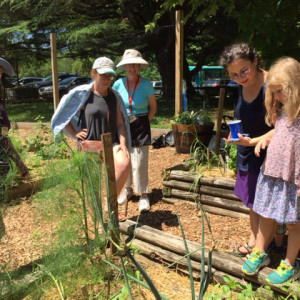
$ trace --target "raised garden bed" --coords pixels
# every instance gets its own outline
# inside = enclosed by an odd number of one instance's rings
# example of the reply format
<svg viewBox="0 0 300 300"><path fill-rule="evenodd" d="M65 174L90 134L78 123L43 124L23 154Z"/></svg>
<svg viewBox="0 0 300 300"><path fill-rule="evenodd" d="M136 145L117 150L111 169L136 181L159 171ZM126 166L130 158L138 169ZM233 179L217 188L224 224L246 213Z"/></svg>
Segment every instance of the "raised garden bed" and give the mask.
<svg viewBox="0 0 300 300"><path fill-rule="evenodd" d="M133 244L144 254L156 260L170 264L174 264L179 268L187 271L187 261L186 256L187 252L182 238L157 230L145 225L141 226L134 222L127 220L127 221L120 223L120 231L129 238L134 236ZM267 267L263 268L259 273L259 276L247 276L240 270L244 259L227 253L216 251L212 249L205 249L205 253L203 258L201 251L203 249L201 244L189 241L186 241L191 260L191 264L194 272L200 276L201 270L201 262L203 259L207 265L208 251L212 251L212 268L211 279L217 282L225 282L223 276L228 276L233 280L242 284L245 284L245 280L260 285L266 285L265 277L273 271L273 270ZM298 279L295 283L291 284L286 289L281 289L275 286L270 287L275 291L285 295L294 295L300 298L299 286L300 282ZM261 299L267 299L266 295L263 295L265 289L262 289Z"/></svg>
<svg viewBox="0 0 300 300"><path fill-rule="evenodd" d="M188 155L178 155L170 149L150 150L149 172L150 184L150 195L152 206L149 212L138 216L137 207L138 198L136 195L129 203L128 221L120 224L120 229L126 240L130 237L137 220L139 223L136 230L136 238L133 242L142 252L145 256L157 261L164 263L176 262L176 267L186 272L186 267L182 260L177 262L177 260L184 255L184 247L177 219L178 214L187 237L189 250L201 248L201 219L199 215L199 205L207 211L212 208L212 212L208 214L218 244L214 249L206 227L205 231L205 249L213 248L213 266L212 270L213 278L222 283L223 274L229 274L235 281L243 283L244 278L239 278L241 263L241 259L233 256L223 249L231 249L233 239L240 245L242 236L247 237L248 230L247 212L237 211L230 217L225 214L230 210L223 205L230 200L233 206L238 207L239 201L232 195L233 179L208 179L188 171L184 164L176 165L178 167L169 167L188 157ZM53 224L44 221L43 226L34 227L38 220L20 208L26 205L26 210L31 211L36 208L29 202L21 200L19 209L16 204L7 210L4 220L8 225L7 234L11 238L11 242L5 235L1 242L1 256L0 263L4 263L6 258L10 257L8 267L12 270L18 266L31 261L42 256L42 251L36 247L34 238L39 230L47 232L38 236L38 244L51 245ZM193 270L195 278L199 278L201 258L200 252L196 252L192 257ZM271 271L268 267L261 272L262 278L254 279L253 283L262 284L265 274ZM178 295L169 299L188 299L190 298ZM28 232L32 243L24 245L25 241L28 240ZM167 279L165 289L169 288L170 283ZM15 222L21 220L20 229ZM242 218L236 218L236 213L240 213ZM224 265L232 270L224 271ZM147 269L153 264L149 263L146 267ZM220 243L221 236L225 241ZM156 238L160 236L163 242ZM13 239L18 237L18 243ZM168 197L165 190L170 192ZM227 232L226 225L231 231ZM163 178L159 175L163 172ZM214 207L212 203L218 203Z"/></svg>
<svg viewBox="0 0 300 300"><path fill-rule="evenodd" d="M182 164L166 170L164 174L163 183L163 201L170 203L174 203L180 201L189 201L197 205L202 205L207 212L238 218L247 218L249 213L249 209L245 207L241 201L233 193L235 183L235 180L231 178L211 176L203 176L187 170L189 166Z"/></svg>

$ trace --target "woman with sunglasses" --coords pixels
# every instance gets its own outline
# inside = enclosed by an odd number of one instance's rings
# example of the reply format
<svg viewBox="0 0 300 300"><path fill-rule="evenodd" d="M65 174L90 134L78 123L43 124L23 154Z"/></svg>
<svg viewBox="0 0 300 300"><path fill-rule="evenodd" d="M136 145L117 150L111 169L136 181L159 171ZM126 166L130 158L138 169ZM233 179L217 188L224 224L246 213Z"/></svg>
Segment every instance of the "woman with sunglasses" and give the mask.
<svg viewBox="0 0 300 300"><path fill-rule="evenodd" d="M231 79L239 84L239 94L237 104L235 108L234 115L236 119L241 120L243 133L248 133L251 139L265 134L272 129L265 122L265 109L264 104L265 84L267 72L259 66L259 57L256 51L246 43L238 43L226 47L220 57L219 63L226 69ZM258 175L266 154L265 150L260 153L260 157L255 156L254 150L254 146L247 146L237 145L237 168L236 181L234 193L250 210L250 236L249 241L236 249L237 254L244 256L251 253L252 248L255 244L258 230L259 219L259 215L252 210L254 199ZM230 137L224 140L227 142Z"/></svg>
<svg viewBox="0 0 300 300"><path fill-rule="evenodd" d="M128 175L130 162L128 148L131 142L129 124L124 104L120 95L110 87L112 78L116 75L113 61L106 57L100 57L95 60L90 73L94 82L76 87L67 94L63 96L51 120L51 126L54 138L61 132L63 132L70 137L77 140L79 148L85 151L100 151L102 146L99 142L101 134L110 132L112 137L117 195L121 191Z"/></svg>

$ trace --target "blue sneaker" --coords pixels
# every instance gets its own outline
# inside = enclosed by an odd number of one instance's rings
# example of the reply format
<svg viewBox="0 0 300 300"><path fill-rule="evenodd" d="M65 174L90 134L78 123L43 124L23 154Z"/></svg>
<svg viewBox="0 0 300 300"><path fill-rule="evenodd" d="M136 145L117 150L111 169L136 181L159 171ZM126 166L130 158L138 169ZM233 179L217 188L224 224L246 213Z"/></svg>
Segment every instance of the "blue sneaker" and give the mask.
<svg viewBox="0 0 300 300"><path fill-rule="evenodd" d="M253 248L252 252L249 257L243 264L242 269L243 273L247 274L248 275L253 275L257 274L259 270L263 267L268 265L270 262L270 260L267 254L268 253L262 252L257 248Z"/></svg>
<svg viewBox="0 0 300 300"><path fill-rule="evenodd" d="M279 285L289 280L296 279L300 276L299 265L300 264L296 261L294 265L294 266L289 265L285 260L281 260L281 262L277 269L266 277L266 281L274 285Z"/></svg>

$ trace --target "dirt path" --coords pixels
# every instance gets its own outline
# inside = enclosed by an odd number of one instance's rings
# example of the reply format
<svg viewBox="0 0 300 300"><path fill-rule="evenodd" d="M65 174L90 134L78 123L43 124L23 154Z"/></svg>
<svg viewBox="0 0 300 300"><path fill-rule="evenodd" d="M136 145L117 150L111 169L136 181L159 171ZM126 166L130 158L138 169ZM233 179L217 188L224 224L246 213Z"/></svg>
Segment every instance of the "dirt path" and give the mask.
<svg viewBox="0 0 300 300"><path fill-rule="evenodd" d="M159 149L150 149L149 158L149 188L151 203L151 211L141 214L140 222L156 228L173 234L180 235L180 230L177 219L176 214L178 214L183 226L186 237L190 240L200 242L201 236L200 232L201 228L201 222L198 209L193 205L187 202L172 204L168 204L161 201L162 197L162 173L164 169L181 163L188 158L188 154L176 154L173 148L167 147ZM30 198L22 198L10 203L6 211L4 218L7 234L2 239L0 245L0 264L4 264L11 268L15 268L21 265L29 262L33 259L38 257L40 248L38 244L48 237L47 232L51 232L52 228L45 224L41 225L42 220L39 220L32 215L32 204ZM246 241L248 234L248 222L244 219L236 219L212 214L208 214L212 229L212 233L218 249L223 250L229 250ZM128 218L133 220L137 218L138 214L138 196L134 196L128 205ZM208 231L206 231L207 245L209 245L212 239ZM43 234L42 241L39 232L39 227L42 227ZM37 236L39 243L36 241Z"/></svg>

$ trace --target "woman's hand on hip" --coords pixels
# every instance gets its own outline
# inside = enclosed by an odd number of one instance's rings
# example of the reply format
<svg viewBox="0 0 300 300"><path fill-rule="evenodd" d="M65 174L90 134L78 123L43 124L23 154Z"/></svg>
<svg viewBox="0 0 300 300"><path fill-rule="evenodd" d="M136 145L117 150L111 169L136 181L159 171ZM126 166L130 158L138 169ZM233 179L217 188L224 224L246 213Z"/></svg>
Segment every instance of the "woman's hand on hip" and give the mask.
<svg viewBox="0 0 300 300"><path fill-rule="evenodd" d="M83 129L79 130L81 131L76 132L75 137L80 140L84 140L87 136L87 129L85 128Z"/></svg>

